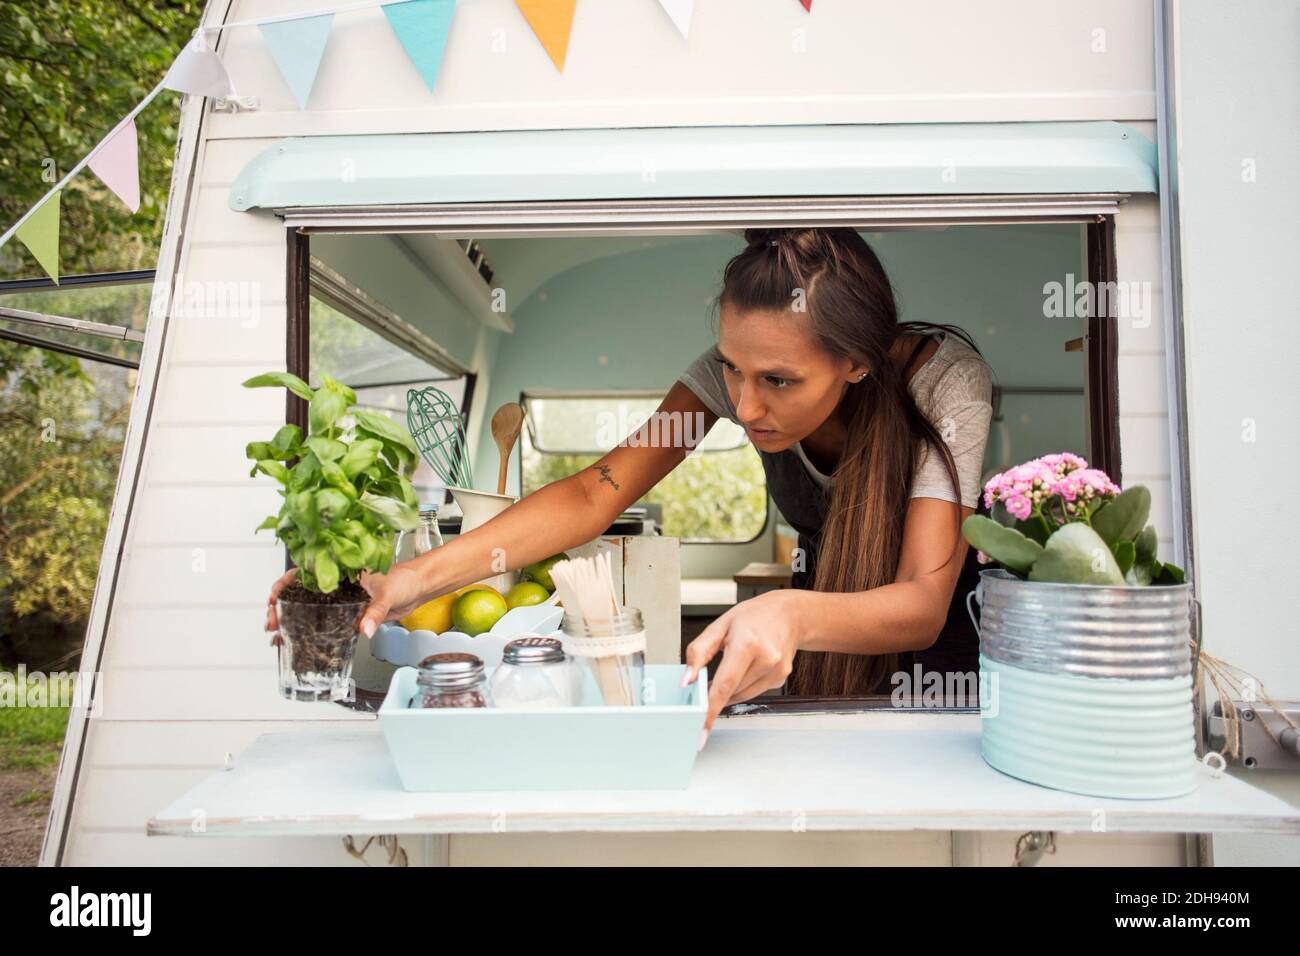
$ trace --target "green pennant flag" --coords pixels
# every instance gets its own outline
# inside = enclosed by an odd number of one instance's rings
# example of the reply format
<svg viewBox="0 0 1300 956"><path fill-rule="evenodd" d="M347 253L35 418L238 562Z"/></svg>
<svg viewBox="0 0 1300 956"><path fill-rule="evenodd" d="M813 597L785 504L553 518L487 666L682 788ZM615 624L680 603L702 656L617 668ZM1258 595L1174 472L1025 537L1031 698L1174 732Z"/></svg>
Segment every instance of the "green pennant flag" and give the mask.
<svg viewBox="0 0 1300 956"><path fill-rule="evenodd" d="M61 189L54 193L34 211L32 215L17 229L15 234L24 244L55 283L59 283L59 242Z"/></svg>

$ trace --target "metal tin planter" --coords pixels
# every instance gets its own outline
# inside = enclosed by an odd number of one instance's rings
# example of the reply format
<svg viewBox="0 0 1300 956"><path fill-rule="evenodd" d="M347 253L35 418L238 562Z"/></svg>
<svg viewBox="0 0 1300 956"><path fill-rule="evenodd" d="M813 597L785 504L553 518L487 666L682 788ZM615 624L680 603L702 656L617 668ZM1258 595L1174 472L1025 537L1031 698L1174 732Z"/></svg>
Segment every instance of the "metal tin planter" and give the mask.
<svg viewBox="0 0 1300 956"><path fill-rule="evenodd" d="M981 752L987 764L1011 776L1055 789L1097 796L1127 798L1170 798L1192 792L1197 786L1193 703L1190 616L1191 586L1116 587L1026 582L1000 569L981 571L979 586L970 595L980 604Z"/></svg>

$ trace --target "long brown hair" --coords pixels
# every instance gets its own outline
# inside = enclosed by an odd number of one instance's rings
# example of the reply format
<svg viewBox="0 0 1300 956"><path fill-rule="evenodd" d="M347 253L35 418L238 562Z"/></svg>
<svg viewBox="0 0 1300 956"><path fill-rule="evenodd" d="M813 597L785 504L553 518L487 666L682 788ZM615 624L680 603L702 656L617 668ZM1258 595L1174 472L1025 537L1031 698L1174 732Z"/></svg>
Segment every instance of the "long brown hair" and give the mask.
<svg viewBox="0 0 1300 956"><path fill-rule="evenodd" d="M813 590L852 593L893 583L897 572L910 487L921 442L927 443L940 454L960 499L956 463L938 431L918 407L908 388L908 369L920 351L919 347L902 366L890 356L900 334L943 332L953 334L975 348L968 335L953 326L899 322L894 292L881 262L865 240L853 229L749 229L744 233L749 246L727 264L718 301L739 310L785 311L806 316L818 344L831 355L866 365L870 371L861 381L848 385L836 410L847 430L845 446L834 472L826 520L818 537ZM900 654L867 655L798 651L788 687L798 695L841 696L873 693L899 666ZM793 310L798 290L802 290L802 310Z"/></svg>

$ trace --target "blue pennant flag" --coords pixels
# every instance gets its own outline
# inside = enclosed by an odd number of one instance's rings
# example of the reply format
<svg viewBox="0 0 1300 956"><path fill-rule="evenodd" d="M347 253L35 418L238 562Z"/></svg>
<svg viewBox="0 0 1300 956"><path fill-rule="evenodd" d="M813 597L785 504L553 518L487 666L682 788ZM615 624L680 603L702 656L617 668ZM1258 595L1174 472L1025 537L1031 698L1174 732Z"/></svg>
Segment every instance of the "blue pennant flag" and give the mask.
<svg viewBox="0 0 1300 956"><path fill-rule="evenodd" d="M455 0L411 0L404 3L389 4L382 7L390 25L429 89L433 90L444 52L455 8Z"/></svg>
<svg viewBox="0 0 1300 956"><path fill-rule="evenodd" d="M333 17L333 13L323 15L259 24L260 31L279 69L301 108L305 109L330 33Z"/></svg>

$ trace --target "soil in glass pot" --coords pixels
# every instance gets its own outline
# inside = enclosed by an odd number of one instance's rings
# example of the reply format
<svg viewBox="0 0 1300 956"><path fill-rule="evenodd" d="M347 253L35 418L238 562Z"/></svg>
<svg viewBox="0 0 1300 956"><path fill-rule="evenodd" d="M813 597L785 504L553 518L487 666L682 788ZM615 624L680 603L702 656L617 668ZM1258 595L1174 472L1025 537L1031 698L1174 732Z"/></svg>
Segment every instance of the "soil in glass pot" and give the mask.
<svg viewBox="0 0 1300 956"><path fill-rule="evenodd" d="M282 697L302 701L354 701L352 666L358 633L357 626L361 614L369 600L367 592L358 584L343 580L334 592L326 594L309 591L296 581L282 592L276 604L281 640L279 651L279 680Z"/></svg>

